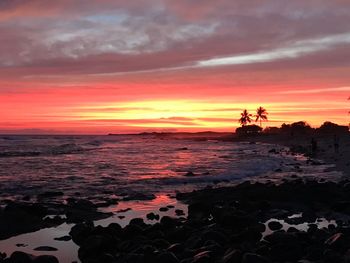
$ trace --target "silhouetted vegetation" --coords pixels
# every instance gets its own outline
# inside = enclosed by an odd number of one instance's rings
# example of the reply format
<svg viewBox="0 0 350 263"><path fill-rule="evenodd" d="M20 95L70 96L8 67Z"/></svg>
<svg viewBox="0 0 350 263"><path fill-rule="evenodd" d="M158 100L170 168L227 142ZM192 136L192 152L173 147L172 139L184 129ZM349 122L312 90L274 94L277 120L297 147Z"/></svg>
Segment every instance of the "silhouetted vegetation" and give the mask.
<svg viewBox="0 0 350 263"><path fill-rule="evenodd" d="M241 136L252 135L256 135L262 132L263 129L260 126L256 125L245 125L247 126L243 126L236 129L236 134Z"/></svg>
<svg viewBox="0 0 350 263"><path fill-rule="evenodd" d="M265 108L264 108L260 106L261 107L257 108L255 118L256 116L256 118L255 122L260 121L260 127L262 127L262 120L267 121L268 119L267 117L268 113Z"/></svg>
<svg viewBox="0 0 350 263"><path fill-rule="evenodd" d="M281 129L281 133L288 134L289 134L292 136L296 134L299 135L303 135L310 134L314 131L313 130L309 124L308 124L304 121L298 121L300 122L295 122L291 124L282 124Z"/></svg>
<svg viewBox="0 0 350 263"><path fill-rule="evenodd" d="M264 129L264 133L269 134L279 134L280 132L280 128L278 127L267 127Z"/></svg>
<svg viewBox="0 0 350 263"><path fill-rule="evenodd" d="M300 122L295 122L291 124L282 124L281 128L275 127L267 127L263 132L267 134L282 134L294 136L295 135L313 135L311 134L320 135L338 135L345 134L349 133L349 129L347 126L341 125L336 124L329 121L324 122L319 128L314 128L310 127L310 125L303 121L298 121Z"/></svg>
<svg viewBox="0 0 350 263"><path fill-rule="evenodd" d="M241 135L254 135L263 133L266 134L278 134L289 135L292 137L296 135L298 136L305 135L337 135L348 134L350 125L349 126L341 125L328 121L326 121L318 128L312 128L308 123L304 121L300 121L289 124L284 123L279 127L266 127L263 131L262 126L262 121L268 121L268 116L267 118L268 112L263 106L258 107L254 116L255 118L255 122L260 122L260 127L256 125L246 125L252 122L252 115L245 108L243 111L238 121L243 126L236 129L236 134ZM350 100L350 97L347 99Z"/></svg>
<svg viewBox="0 0 350 263"><path fill-rule="evenodd" d="M251 120L252 114L248 113L249 112L245 109L241 114L241 118L239 119L239 123L243 126L244 126L251 122Z"/></svg>
<svg viewBox="0 0 350 263"><path fill-rule="evenodd" d="M287 135L293 137L293 136L316 135L340 135L349 133L349 127L344 125L340 125L333 123L329 121L324 122L319 128L312 128L307 122L303 121L300 121L289 124L282 124L281 127L268 127L263 130L260 126L254 125L246 125L236 129L236 135L246 135L269 134L275 134Z"/></svg>
<svg viewBox="0 0 350 263"><path fill-rule="evenodd" d="M343 134L348 132L348 128L347 126L343 126L327 121L320 126L320 127L316 129L316 132L322 134Z"/></svg>

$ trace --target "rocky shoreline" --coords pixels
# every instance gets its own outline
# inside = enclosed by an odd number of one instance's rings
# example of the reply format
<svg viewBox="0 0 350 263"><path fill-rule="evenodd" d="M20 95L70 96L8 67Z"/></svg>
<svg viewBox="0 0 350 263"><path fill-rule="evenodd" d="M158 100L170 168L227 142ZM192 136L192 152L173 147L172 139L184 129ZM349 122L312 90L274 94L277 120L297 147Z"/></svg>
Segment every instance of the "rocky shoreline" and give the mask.
<svg viewBox="0 0 350 263"><path fill-rule="evenodd" d="M188 204L188 218L184 217L183 211L176 211L177 218L162 215L162 210L148 214L147 218L156 224L146 224L142 218L134 218L124 229L116 223L103 227L94 225L93 221L110 217L113 213L103 212L98 209L117 203L117 199L108 199L96 204L86 199L78 198L69 198L65 200L62 192L42 192L34 203L29 200L17 201L8 201L0 210L0 241L19 234L36 231L43 228L58 226L64 222L74 224L68 236L60 237L64 241L71 240L79 246L78 256L82 263L115 262L133 262L204 263L209 262L232 263L262 263L277 262L322 263L350 263L350 180L335 182L305 178L294 175L277 184L270 182L261 183L248 181L235 186L215 188L209 188L188 193L178 193L176 197L179 201ZM35 256L18 251L8 255L2 252L0 247L0 262L29 263L55 263L59 260L53 255ZM140 196L130 196L120 200L136 199ZM320 224L321 220L331 222L326 225ZM155 197L147 196L146 201ZM55 248L45 247L49 251Z"/></svg>
<svg viewBox="0 0 350 263"><path fill-rule="evenodd" d="M236 186L195 191L188 193L179 193L176 198L188 204L188 218L172 218L164 215L156 224L148 225L140 218L135 218L124 228L114 222L107 227L95 226L90 219L78 223L71 229L70 235L79 248L79 259L84 263L111 262L162 262L203 263L208 262L237 263L298 262L337 263L350 262L350 181L332 182L327 181L305 180L296 176L293 180L284 182L278 185L270 183L255 183L245 182ZM0 262L57 262L53 256L31 258L30 261L18 261L19 252L15 252L9 258L0 260ZM318 222L321 218L335 222L322 227ZM281 220L291 226L284 230ZM308 226L303 230L297 227L301 224ZM269 234L265 235L268 228Z"/></svg>
<svg viewBox="0 0 350 263"><path fill-rule="evenodd" d="M189 204L189 213L187 219L183 218L176 219L168 217L162 217L159 223L152 225L145 224L142 219L133 219L125 229L116 224L111 224L107 227L94 226L90 223L85 222L74 226L70 233L73 239L79 246L79 258L84 262L167 262L198 263L211 262L234 263L295 262L304 263L308 262L331 263L350 262L350 231L348 218L350 214L350 181L332 182L303 181L299 178L277 185L246 182L234 187L201 190L183 194L178 194L177 198ZM307 231L298 230L297 227L290 227L287 231L281 230L282 226L276 219L287 220L290 225L297 225L301 223L307 223ZM319 218L336 219L336 223L322 228L317 224ZM273 231L270 235L262 236L268 226ZM263 223L272 218L276 218L267 225ZM301 217L292 217L299 213Z"/></svg>

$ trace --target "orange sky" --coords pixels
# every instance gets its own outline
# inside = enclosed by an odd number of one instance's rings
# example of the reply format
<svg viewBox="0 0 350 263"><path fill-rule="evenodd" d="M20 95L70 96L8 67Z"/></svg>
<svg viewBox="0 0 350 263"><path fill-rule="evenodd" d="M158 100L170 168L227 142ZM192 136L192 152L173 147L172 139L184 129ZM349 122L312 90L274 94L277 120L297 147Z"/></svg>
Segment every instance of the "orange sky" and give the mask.
<svg viewBox="0 0 350 263"><path fill-rule="evenodd" d="M203 130L232 131L238 126L237 120L242 110L246 108L253 113L258 106L264 106L269 112L269 121L263 126L277 126L295 121L304 120L316 127L326 120L345 125L349 123L350 93L350 4L346 1L295 1L281 6L278 1L238 1L220 0L214 8L209 1L203 1L200 7L191 1L176 4L172 1L158 0L154 6L141 0L135 5L127 1L93 1L88 7L81 1L67 0L56 2L36 0L31 1L7 1L0 8L0 133L94 133L156 131L199 131Z"/></svg>

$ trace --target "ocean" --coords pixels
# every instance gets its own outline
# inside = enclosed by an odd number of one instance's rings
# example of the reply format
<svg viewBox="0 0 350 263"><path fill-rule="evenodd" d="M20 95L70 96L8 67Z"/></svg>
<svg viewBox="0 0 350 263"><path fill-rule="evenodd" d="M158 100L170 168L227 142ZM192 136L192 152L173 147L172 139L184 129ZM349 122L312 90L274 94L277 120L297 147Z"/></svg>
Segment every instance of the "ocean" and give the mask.
<svg viewBox="0 0 350 263"><path fill-rule="evenodd" d="M214 186L235 183L248 179L255 180L274 180L287 177L296 173L303 176L324 177L334 177L334 173L324 172L329 167L325 165L309 166L306 158L300 155L292 155L284 147L259 143L253 144L245 142L232 142L213 140L202 140L161 138L149 135L89 136L31 136L0 136L0 197L12 199L26 197L34 198L39 194L50 191L62 191L65 196L79 195L91 199L106 195L127 196L131 199L141 195L165 193L169 194L179 191L187 191L208 186Z"/></svg>

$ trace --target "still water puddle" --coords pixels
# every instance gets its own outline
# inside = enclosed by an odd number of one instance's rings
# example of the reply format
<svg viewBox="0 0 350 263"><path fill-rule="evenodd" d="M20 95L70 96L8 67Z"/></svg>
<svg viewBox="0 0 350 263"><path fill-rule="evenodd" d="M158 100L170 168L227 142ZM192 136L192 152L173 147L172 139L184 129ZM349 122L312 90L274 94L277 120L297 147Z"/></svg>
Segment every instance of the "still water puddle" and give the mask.
<svg viewBox="0 0 350 263"><path fill-rule="evenodd" d="M31 233L19 235L8 239L0 241L0 251L5 253L9 256L12 252L17 251L23 251L23 252L35 255L53 255L57 257L60 262L67 263L77 261L78 255L78 246L72 241L58 241L53 239L67 235L73 225L65 223L57 227L42 229L38 231ZM52 251L48 252L44 251L35 251L34 249L40 246L49 246L54 247L58 249L58 251ZM17 247L17 244L21 244L21 247Z"/></svg>
<svg viewBox="0 0 350 263"><path fill-rule="evenodd" d="M287 230L292 227L293 228L297 229L297 230L306 232L309 228L309 224L315 224L320 229L324 228L328 228L330 224L331 225L337 226L337 224L335 220L328 220L324 218L318 218L313 222L305 222L298 224L290 224L283 220L271 218L263 224L266 226L265 230L262 234L263 238L271 234L276 231L271 230L268 225L271 222L279 222L282 226L283 227L279 230L289 231ZM298 218L302 216L302 214L301 213L288 217L291 218Z"/></svg>
<svg viewBox="0 0 350 263"><path fill-rule="evenodd" d="M47 228L31 233L19 235L8 239L0 241L0 252L4 252L8 255L15 251L21 251L35 255L53 255L57 257L61 263L81 262L78 259L78 246L72 241L58 241L53 239L56 238L68 235L70 230L75 224L63 224L54 228ZM148 213L153 212L160 215L160 217L165 216L178 217L175 212L176 209L181 209L184 213L183 217L187 217L188 210L186 205L166 195L158 195L155 199L148 201L128 201L122 202L116 205L105 208L101 211L110 212L114 212L113 216L102 220L94 221L95 225L107 226L111 223L117 223L124 227L128 224L131 219L136 218L143 218L146 223L153 224L160 221L154 220L148 220L146 216ZM34 249L40 246L50 246L58 249L58 251L35 251ZM166 212L160 212L158 208L170 206ZM17 247L19 243L21 246Z"/></svg>

